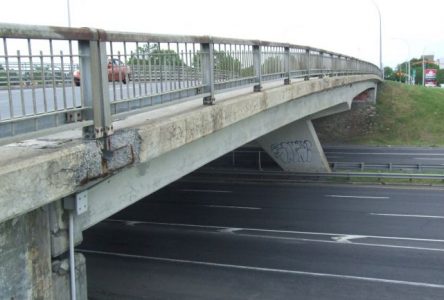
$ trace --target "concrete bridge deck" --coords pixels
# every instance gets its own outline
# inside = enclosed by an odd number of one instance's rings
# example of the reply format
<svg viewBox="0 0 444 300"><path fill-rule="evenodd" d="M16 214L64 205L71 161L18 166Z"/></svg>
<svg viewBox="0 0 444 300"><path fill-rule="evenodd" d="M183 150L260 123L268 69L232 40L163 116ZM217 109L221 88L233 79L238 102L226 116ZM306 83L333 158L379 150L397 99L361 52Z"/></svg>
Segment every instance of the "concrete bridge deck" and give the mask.
<svg viewBox="0 0 444 300"><path fill-rule="evenodd" d="M123 185L117 189L122 191L121 197L115 197L122 208L233 149L292 122L315 115L335 113L335 109L343 110L350 104L353 97L370 88L374 88L380 79L374 75L356 75L352 76L334 77L295 82L290 85L274 87L258 92L239 95L228 94L221 98L212 106L202 106L200 99L148 111L114 123L115 133L106 141L108 150L102 151L103 146L99 141L82 139L79 131L65 132L40 139L7 145L0 148L0 223L62 198L86 189L93 193L97 190L104 194L96 197L106 198L106 190L116 191L109 186ZM145 178L144 188L136 188L137 183L122 179L129 173L136 173ZM84 221L87 228L116 211L96 208L102 216ZM164 161L168 155L170 162Z"/></svg>

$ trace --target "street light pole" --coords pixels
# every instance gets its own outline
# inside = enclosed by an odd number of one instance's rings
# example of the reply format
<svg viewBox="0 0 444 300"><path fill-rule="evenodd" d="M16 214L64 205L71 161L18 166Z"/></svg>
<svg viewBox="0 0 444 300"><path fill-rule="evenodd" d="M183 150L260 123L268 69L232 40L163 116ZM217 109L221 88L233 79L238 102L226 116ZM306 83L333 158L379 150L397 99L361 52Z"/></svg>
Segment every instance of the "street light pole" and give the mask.
<svg viewBox="0 0 444 300"><path fill-rule="evenodd" d="M384 72L382 60L382 19L380 10L378 6L374 0L372 0L372 2L376 8L378 13L379 19L379 40L380 38L379 45L379 54L380 68L382 72L383 77L383 79L385 75Z"/></svg>
<svg viewBox="0 0 444 300"><path fill-rule="evenodd" d="M67 0L67 5L68 21L68 27L71 27L71 19L70 4L70 0Z"/></svg>

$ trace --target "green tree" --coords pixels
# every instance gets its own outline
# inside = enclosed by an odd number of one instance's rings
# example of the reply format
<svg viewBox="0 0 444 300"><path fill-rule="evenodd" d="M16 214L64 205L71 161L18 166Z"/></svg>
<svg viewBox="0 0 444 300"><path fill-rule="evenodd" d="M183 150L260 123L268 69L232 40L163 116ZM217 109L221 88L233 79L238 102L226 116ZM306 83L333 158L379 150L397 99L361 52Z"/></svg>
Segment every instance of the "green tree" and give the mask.
<svg viewBox="0 0 444 300"><path fill-rule="evenodd" d="M437 82L441 85L443 85L444 83L444 69L439 69L437 75Z"/></svg>
<svg viewBox="0 0 444 300"><path fill-rule="evenodd" d="M282 64L282 60L280 57L276 56L272 56L272 57L267 58L262 65L262 67L264 71L265 74L270 74L277 73L283 71Z"/></svg>
<svg viewBox="0 0 444 300"><path fill-rule="evenodd" d="M241 68L241 64L240 60L233 57L227 53L223 51L214 51L214 64L216 69L221 70L231 70L236 73L239 73Z"/></svg>
<svg viewBox="0 0 444 300"><path fill-rule="evenodd" d="M186 65L181 58L178 53L173 50L164 49L160 49L158 44L149 44L147 43L137 48L135 53L132 53L131 57L128 59L127 64L134 66L139 64L140 65L147 64L156 65L182 66Z"/></svg>
<svg viewBox="0 0 444 300"><path fill-rule="evenodd" d="M241 61L233 56L228 52L214 50L214 63L215 75L217 80L225 80L231 78L235 78L251 76L253 75L253 66L243 67ZM193 67L199 70L202 66L202 58L205 53L199 51L194 55L193 62Z"/></svg>
<svg viewBox="0 0 444 300"><path fill-rule="evenodd" d="M214 50L214 68L217 70L231 70L238 73L239 72L241 68L241 64L240 60L237 59L232 56L228 53L224 51L218 51ZM193 66L197 68L200 68L202 63L202 59L203 55L207 55L199 50L194 56L193 61Z"/></svg>
<svg viewBox="0 0 444 300"><path fill-rule="evenodd" d="M386 66L385 68L384 66L384 74L385 80L394 80L392 81L396 80L395 75L395 74L394 70L390 67Z"/></svg>

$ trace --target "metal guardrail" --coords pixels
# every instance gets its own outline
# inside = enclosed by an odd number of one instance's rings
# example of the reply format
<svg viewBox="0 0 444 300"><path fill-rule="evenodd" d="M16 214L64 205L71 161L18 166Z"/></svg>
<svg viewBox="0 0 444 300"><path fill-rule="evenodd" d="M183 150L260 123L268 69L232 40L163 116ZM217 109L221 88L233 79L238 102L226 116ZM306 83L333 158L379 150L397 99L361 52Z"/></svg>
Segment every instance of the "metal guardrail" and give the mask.
<svg viewBox="0 0 444 300"><path fill-rule="evenodd" d="M415 164L385 163L375 163L353 162L329 162L331 169L336 172L357 170L361 172L370 171L386 171L390 172L401 171L407 171L419 173L422 172L444 172L444 165L440 164L435 165L429 164ZM243 167L249 166L261 171L268 167L269 168L274 166L278 168L277 164L274 161L264 150L254 149L249 150L235 150L228 153L213 162L213 165L221 165L223 164L233 166L231 167L239 166L239 161L244 161Z"/></svg>
<svg viewBox="0 0 444 300"><path fill-rule="evenodd" d="M381 76L381 71L373 64L344 55L320 49L297 45L251 40L244 40L203 36L182 36L104 31L99 29L34 26L0 23L0 144L12 140L16 137L57 130L71 122L84 127L84 137L98 138L113 134L112 116L126 112L136 112L141 108L201 94L206 105L214 103L216 91L241 86L254 85L254 91L260 91L263 81L283 79L285 84L289 84L292 78L306 78L329 75L370 74ZM78 68L80 72L80 81L72 75Z"/></svg>
<svg viewBox="0 0 444 300"><path fill-rule="evenodd" d="M366 170L389 171L389 172L396 171L404 171L406 170L419 172L428 171L439 171L444 172L444 165L407 164L391 163L386 163L382 164L382 163L375 164L359 162L331 162L330 165L333 170L359 170L363 172Z"/></svg>
<svg viewBox="0 0 444 300"><path fill-rule="evenodd" d="M299 173L280 171L281 170L271 171L257 170L257 171L233 169L217 169L205 167L195 172L198 174L205 174L206 176L210 176L225 175L223 174L229 175L233 179L239 180L237 175L246 176L250 178L258 177L260 180L264 180L268 179L267 176L273 177L273 179L277 179L281 182L285 180L290 180L304 178L344 178L348 179L359 178L393 179L424 180L444 180L444 174L428 174L406 173L382 173L360 172L343 172L321 173Z"/></svg>

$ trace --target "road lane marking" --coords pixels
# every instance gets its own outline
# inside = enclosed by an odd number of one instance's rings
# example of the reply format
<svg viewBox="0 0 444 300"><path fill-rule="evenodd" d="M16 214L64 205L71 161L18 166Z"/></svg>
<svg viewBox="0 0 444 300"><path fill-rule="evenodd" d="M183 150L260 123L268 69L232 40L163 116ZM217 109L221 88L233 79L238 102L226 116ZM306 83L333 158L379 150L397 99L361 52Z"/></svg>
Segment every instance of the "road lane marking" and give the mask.
<svg viewBox="0 0 444 300"><path fill-rule="evenodd" d="M209 190L193 189L182 189L179 191L184 192L192 192L209 193L231 193L234 191L220 190Z"/></svg>
<svg viewBox="0 0 444 300"><path fill-rule="evenodd" d="M240 228L226 228L218 230L218 232L227 233L235 233L237 231L243 230Z"/></svg>
<svg viewBox="0 0 444 300"><path fill-rule="evenodd" d="M336 198L348 198L365 199L390 199L390 197L384 196L367 196L349 195L325 195L325 197Z"/></svg>
<svg viewBox="0 0 444 300"><path fill-rule="evenodd" d="M419 160L442 160L440 161L444 160L444 158L439 158L435 157L437 158L423 157L417 157L412 159Z"/></svg>
<svg viewBox="0 0 444 300"><path fill-rule="evenodd" d="M188 264L204 266L253 271L276 273L291 275L298 275L315 277L319 277L362 281L378 283L392 284L421 287L444 289L444 285L431 283L398 280L378 278L336 274L315 272L302 271L285 269L281 269L261 267L257 267L245 265L239 265L190 260L182 259L168 258L138 255L121 253L102 251L81 249L77 249L77 251L88 254L104 255L125 258L140 259L164 262Z"/></svg>
<svg viewBox="0 0 444 300"><path fill-rule="evenodd" d="M332 233L312 232L301 231L281 230L264 229L256 228L249 228L235 227L241 231L265 232L269 233L298 234L320 236L354 236L351 234ZM184 227L210 229L214 229L219 230L233 228L231 227L224 226L206 225L187 224L179 223L165 223L161 222L139 221L132 221L140 224L153 225L167 226L176 227ZM425 242L431 242L444 243L444 240L440 239L411 238L405 237L393 237L385 236L365 235L364 238L371 238L378 239L410 241ZM125 223L129 221L126 220L112 219L106 219L105 221L121 223Z"/></svg>
<svg viewBox="0 0 444 300"><path fill-rule="evenodd" d="M365 236L359 235L346 235L342 236L332 237L332 239L339 243L351 243L350 240L353 239L359 239L366 238Z"/></svg>
<svg viewBox="0 0 444 300"><path fill-rule="evenodd" d="M238 206L220 205L203 205L204 207L219 208L237 209L254 210L260 210L263 208L257 207L250 207Z"/></svg>
<svg viewBox="0 0 444 300"><path fill-rule="evenodd" d="M395 245L385 244L379 244L360 242L350 242L352 241L344 242L338 241L334 239L339 237L331 237L332 240L327 240L304 238L300 238L279 236L265 235L252 234L233 232L235 234L239 236L243 236L259 238L268 239L284 240L305 242L333 244L337 245L339 244L353 246L363 246L383 248L390 248L408 250L426 251L437 252L444 252L444 249L438 248L433 248L410 246ZM361 238L369 238L364 236Z"/></svg>
<svg viewBox="0 0 444 300"><path fill-rule="evenodd" d="M137 221L125 221L125 223L124 221L125 225L130 226L135 226L141 223Z"/></svg>
<svg viewBox="0 0 444 300"><path fill-rule="evenodd" d="M407 153L409 152L404 153L400 152L386 152L388 153L380 152L333 152L325 151L326 155L331 154L351 155L394 155L398 156L402 155L407 156L419 156L423 155L432 156L443 156L444 158L444 153L429 153L417 152L413 152Z"/></svg>
<svg viewBox="0 0 444 300"><path fill-rule="evenodd" d="M403 217L420 218L425 218L440 219L444 219L444 216L423 215L403 214L393 214L375 213L369 213L369 215L380 216L398 217Z"/></svg>

